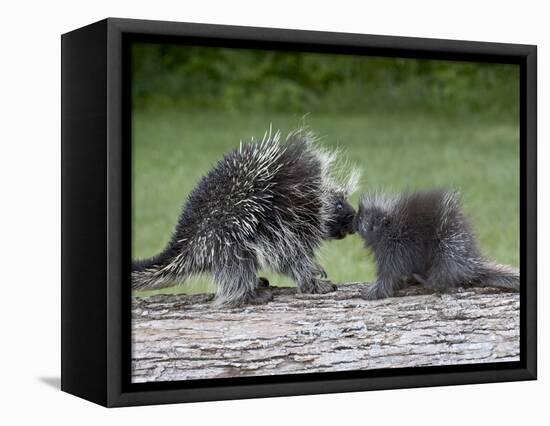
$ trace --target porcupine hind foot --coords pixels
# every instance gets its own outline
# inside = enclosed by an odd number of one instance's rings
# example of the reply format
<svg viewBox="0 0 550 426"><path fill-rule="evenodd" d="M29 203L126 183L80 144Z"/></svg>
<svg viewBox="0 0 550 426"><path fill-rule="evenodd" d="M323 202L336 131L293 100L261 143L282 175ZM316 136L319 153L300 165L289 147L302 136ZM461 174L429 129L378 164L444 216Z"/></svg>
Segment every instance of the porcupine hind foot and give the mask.
<svg viewBox="0 0 550 426"><path fill-rule="evenodd" d="M223 268L219 268L213 271L214 280L217 284L217 291L214 304L220 307L233 308L241 307L249 304L258 305L268 303L273 297L271 289L265 287L270 283L265 279L256 276L257 271L252 261L248 260L242 260L242 261L227 265Z"/></svg>
<svg viewBox="0 0 550 426"><path fill-rule="evenodd" d="M227 297L218 293L215 298L214 305L223 308L239 308L244 307L247 305L259 305L266 304L272 300L273 300L273 294L271 288L263 288L259 287L238 297Z"/></svg>
<svg viewBox="0 0 550 426"><path fill-rule="evenodd" d="M315 272L316 276L322 279L323 280L327 280L328 276L328 275L326 271L321 265L317 264L316 263L316 268ZM258 280L258 288L268 288L270 287L270 283L268 279L264 277L259 277ZM324 291L321 293L326 293L337 289L335 285L333 283L331 287L333 290Z"/></svg>
<svg viewBox="0 0 550 426"><path fill-rule="evenodd" d="M265 287L257 288L255 292L247 298L247 303L253 305L260 305L265 304L273 300L273 294L271 289ZM270 283L266 280L268 284Z"/></svg>
<svg viewBox="0 0 550 426"><path fill-rule="evenodd" d="M324 294L336 291L338 287L329 280L324 280L313 278L307 283L298 286L298 290L300 293L311 294Z"/></svg>
<svg viewBox="0 0 550 426"><path fill-rule="evenodd" d="M270 283L269 280L264 277L259 277L258 280L258 288L268 288L270 287Z"/></svg>
<svg viewBox="0 0 550 426"><path fill-rule="evenodd" d="M336 291L338 287L335 284L328 280L324 280L316 279L316 283L314 287L314 293L321 294L323 294Z"/></svg>

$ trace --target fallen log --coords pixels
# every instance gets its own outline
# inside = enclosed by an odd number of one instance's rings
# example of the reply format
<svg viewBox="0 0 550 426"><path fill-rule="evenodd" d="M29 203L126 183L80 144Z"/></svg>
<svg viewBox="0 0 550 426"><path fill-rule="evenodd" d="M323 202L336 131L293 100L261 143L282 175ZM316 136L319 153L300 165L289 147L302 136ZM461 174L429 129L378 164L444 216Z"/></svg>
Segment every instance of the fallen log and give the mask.
<svg viewBox="0 0 550 426"><path fill-rule="evenodd" d="M404 290L396 297L375 301L366 301L359 298L360 283L340 285L337 292L321 295L296 294L296 288L274 288L274 300L266 305L229 309L214 308L210 303L213 295L160 295L143 298L133 297L132 305L132 382L164 381L368 369L513 361L519 360L519 295L486 288L460 289L454 293L430 294L418 286Z"/></svg>

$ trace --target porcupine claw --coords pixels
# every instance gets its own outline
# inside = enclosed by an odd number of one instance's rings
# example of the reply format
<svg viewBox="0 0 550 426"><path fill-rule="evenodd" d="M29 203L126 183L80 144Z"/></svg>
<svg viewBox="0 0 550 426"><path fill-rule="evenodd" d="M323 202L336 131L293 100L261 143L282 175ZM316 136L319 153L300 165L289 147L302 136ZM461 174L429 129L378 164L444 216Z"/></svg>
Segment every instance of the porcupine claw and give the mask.
<svg viewBox="0 0 550 426"><path fill-rule="evenodd" d="M331 292L333 292L337 290L337 286L335 284L328 280L317 280L316 286L314 287L314 291L311 293L321 294L325 294Z"/></svg>

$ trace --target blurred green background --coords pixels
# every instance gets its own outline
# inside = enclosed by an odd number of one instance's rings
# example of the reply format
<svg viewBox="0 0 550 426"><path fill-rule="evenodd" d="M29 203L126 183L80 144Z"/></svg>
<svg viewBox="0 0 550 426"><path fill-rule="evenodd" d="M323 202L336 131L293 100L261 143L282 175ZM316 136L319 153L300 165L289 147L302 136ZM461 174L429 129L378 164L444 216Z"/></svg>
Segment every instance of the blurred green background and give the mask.
<svg viewBox="0 0 550 426"><path fill-rule="evenodd" d="M346 156L363 170L360 192L381 189L388 191L437 187L454 187L462 191L465 208L478 234L484 254L500 263L519 266L519 67L512 65L251 50L137 43L132 46L133 158L133 258L149 257L161 251L169 239L187 195L223 154L254 136L261 136L270 125L285 132L305 123L322 137L322 145L341 148ZM376 276L372 259L356 235L341 241L326 242L318 258L334 282L371 281ZM183 285L152 292L137 292L141 296L161 292L209 292L215 289L207 276L194 278ZM264 271L264 275L275 285L293 285L286 278ZM359 194L354 194L352 201L356 206Z"/></svg>

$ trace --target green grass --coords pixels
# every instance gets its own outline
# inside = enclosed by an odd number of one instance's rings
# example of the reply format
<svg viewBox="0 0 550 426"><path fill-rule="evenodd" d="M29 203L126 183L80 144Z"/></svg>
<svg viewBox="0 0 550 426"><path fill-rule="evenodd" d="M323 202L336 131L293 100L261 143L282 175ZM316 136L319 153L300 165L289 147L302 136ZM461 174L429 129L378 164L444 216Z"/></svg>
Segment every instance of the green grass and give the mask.
<svg viewBox="0 0 550 426"><path fill-rule="evenodd" d="M369 115L309 115L304 122L322 136L322 145L342 148L348 158L363 170L361 191L380 189L392 191L437 187L454 187L462 191L465 208L478 234L482 249L487 256L501 263L519 266L519 122L484 120L477 115L460 115L454 118L423 115ZM135 112L133 119L133 258L149 257L161 251L168 241L187 195L222 155L253 135L261 136L272 122L273 127L287 130L302 124L303 117L286 115L203 113L191 114L169 109L159 112ZM318 258L334 282L368 281L375 277L375 269L371 257L355 234L341 241L326 242ZM209 276L195 278L182 285L156 291L135 293L141 295L182 292L189 293L215 291ZM287 279L267 271L262 273L275 285L293 285ZM352 204L357 204L358 194L354 194Z"/></svg>

